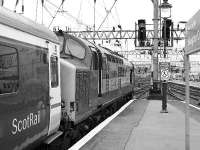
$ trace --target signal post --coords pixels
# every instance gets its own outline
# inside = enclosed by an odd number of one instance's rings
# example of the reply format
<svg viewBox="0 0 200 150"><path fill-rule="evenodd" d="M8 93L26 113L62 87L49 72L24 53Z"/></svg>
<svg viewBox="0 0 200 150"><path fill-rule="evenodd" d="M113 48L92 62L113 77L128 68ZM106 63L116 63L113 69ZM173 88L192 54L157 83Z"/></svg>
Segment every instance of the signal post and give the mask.
<svg viewBox="0 0 200 150"><path fill-rule="evenodd" d="M166 58L167 50L166 51L166 46L168 46L168 42L170 38L170 28L171 24L172 24L170 19L167 19L171 17L171 11L172 5L168 3L168 0L163 0L163 2L159 7L161 12L161 16L159 17L163 18L164 22L163 20L162 36L164 47L163 52L164 58ZM162 84L162 108L161 113L167 113L167 94L168 90L167 85L167 81L169 77L170 63L166 62L163 62L163 65L165 65L165 69L161 70L162 72L161 76ZM161 66L160 68L162 68Z"/></svg>
<svg viewBox="0 0 200 150"><path fill-rule="evenodd" d="M153 75L152 73L153 79L153 88L151 92L153 93L151 94L155 93L160 94L159 84L158 77L158 39L159 41L158 36L158 22L159 24L158 9L159 8L158 5L159 5L158 0L152 0L154 8L154 16L153 20L154 30L153 48L152 58L153 66Z"/></svg>

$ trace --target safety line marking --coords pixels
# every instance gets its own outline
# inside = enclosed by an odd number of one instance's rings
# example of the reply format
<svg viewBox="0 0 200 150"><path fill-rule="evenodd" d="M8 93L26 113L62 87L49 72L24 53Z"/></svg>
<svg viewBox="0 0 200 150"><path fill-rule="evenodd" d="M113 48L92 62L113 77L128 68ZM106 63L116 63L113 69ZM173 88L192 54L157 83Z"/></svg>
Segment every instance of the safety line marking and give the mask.
<svg viewBox="0 0 200 150"><path fill-rule="evenodd" d="M195 108L200 111L200 108L195 106L191 104L188 105L194 108ZM185 101L181 101L183 103L187 103Z"/></svg>
<svg viewBox="0 0 200 150"><path fill-rule="evenodd" d="M84 145L91 139L99 132L107 125L116 117L124 110L133 102L137 100L135 99L133 100L131 100L124 105L116 112L111 116L109 117L101 123L87 134L80 140L67 150L78 150Z"/></svg>

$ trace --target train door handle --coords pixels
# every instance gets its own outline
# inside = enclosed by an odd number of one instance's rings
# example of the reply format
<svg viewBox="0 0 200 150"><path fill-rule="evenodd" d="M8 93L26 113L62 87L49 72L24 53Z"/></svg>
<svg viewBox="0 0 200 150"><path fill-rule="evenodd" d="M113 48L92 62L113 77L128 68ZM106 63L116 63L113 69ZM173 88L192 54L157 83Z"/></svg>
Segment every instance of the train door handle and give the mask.
<svg viewBox="0 0 200 150"><path fill-rule="evenodd" d="M49 95L49 100L51 100L55 97L50 96Z"/></svg>

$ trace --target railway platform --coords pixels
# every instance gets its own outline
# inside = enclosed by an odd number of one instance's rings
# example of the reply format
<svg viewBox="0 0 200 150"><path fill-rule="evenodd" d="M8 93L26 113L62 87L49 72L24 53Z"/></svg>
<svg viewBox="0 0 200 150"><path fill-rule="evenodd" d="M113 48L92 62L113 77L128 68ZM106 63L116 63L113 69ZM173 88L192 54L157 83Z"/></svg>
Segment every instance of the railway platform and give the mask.
<svg viewBox="0 0 200 150"><path fill-rule="evenodd" d="M173 103L168 103L168 113L160 113L161 107L161 100L144 100L135 100L121 113L84 145L79 149L84 150L185 150L185 115L183 111L177 107ZM190 140L191 150L199 150L200 144L199 140L200 138L200 121L192 118L190 120Z"/></svg>

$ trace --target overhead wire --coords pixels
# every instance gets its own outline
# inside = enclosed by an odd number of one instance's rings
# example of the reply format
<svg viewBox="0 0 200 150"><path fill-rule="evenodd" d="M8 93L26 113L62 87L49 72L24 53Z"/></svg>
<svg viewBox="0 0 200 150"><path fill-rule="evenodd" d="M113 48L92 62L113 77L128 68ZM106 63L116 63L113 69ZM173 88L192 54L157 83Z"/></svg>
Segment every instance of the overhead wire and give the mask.
<svg viewBox="0 0 200 150"><path fill-rule="evenodd" d="M17 12L16 8L17 10L17 6L19 2L19 0L16 0L14 10L15 14Z"/></svg>
<svg viewBox="0 0 200 150"><path fill-rule="evenodd" d="M83 0L81 0L79 7L79 9L77 17L80 21L81 20L80 17L81 12L82 10ZM79 30L81 26L79 23L78 26Z"/></svg>
<svg viewBox="0 0 200 150"><path fill-rule="evenodd" d="M79 10L77 18L81 17L80 16L80 13L82 9L82 4L83 0L81 0L79 7Z"/></svg>
<svg viewBox="0 0 200 150"><path fill-rule="evenodd" d="M50 1L51 0L46 0L46 2L47 2L58 10L56 12L53 16L49 9L45 6L44 5L44 0L40 0L43 2L43 6L44 8L52 18L51 23L50 21L49 27L50 27L56 16L60 12L61 7L63 7L63 2L64 4L65 0L62 0L62 1L59 7ZM64 14L70 17L76 21L77 23L77 24L86 26L87 27L90 25L83 23L81 19L80 18L83 5L83 0L81 0L81 2L79 6L78 16L76 17L74 16L70 13L66 11L62 11L64 17L65 17ZM105 12L106 10L106 15L102 22L101 23L98 29L99 30L104 23L108 17L109 14L111 14L114 21L116 22L120 22L118 12L117 14L117 9L115 9L116 13L118 18L116 19L117 18L113 16L112 12L111 12L114 7L115 3L116 5L117 0L115 0L113 4L109 10L107 9L105 5L105 1L103 0L104 6ZM99 17L103 18L103 16L101 12L100 14L97 10L96 13L97 13ZM36 10L36 19L37 17L37 12ZM38 5L36 8L37 11L38 7ZM37 4L38 2L38 0L37 0ZM42 14L43 16L43 11ZM42 21L43 23L43 18Z"/></svg>
<svg viewBox="0 0 200 150"><path fill-rule="evenodd" d="M38 13L37 15L38 7L38 0L36 2L36 11L35 22L37 21L37 17Z"/></svg>
<svg viewBox="0 0 200 150"><path fill-rule="evenodd" d="M111 14L111 15L116 24L118 24L118 20L117 22L116 19L112 13Z"/></svg>
<svg viewBox="0 0 200 150"><path fill-rule="evenodd" d="M72 15L68 12L63 13L67 15L76 21L77 23L85 26L90 26L84 23L80 20Z"/></svg>
<svg viewBox="0 0 200 150"><path fill-rule="evenodd" d="M106 7L105 1L103 0L103 6L106 13L106 15L109 11ZM107 24L108 24L108 23L107 22Z"/></svg>
<svg viewBox="0 0 200 150"><path fill-rule="evenodd" d="M105 10L106 13L108 13L109 11L106 7L105 1L103 0L103 6ZM111 12L110 12L112 16L113 20L115 21L114 17ZM109 23L108 22L108 24L109 24Z"/></svg>
<svg viewBox="0 0 200 150"><path fill-rule="evenodd" d="M44 4L44 8L52 18L54 17L52 13L48 10L48 9Z"/></svg>
<svg viewBox="0 0 200 150"><path fill-rule="evenodd" d="M65 0L62 0L61 4L60 5L52 19L48 27L49 29L54 20L60 9L64 3Z"/></svg>
<svg viewBox="0 0 200 150"><path fill-rule="evenodd" d="M44 4L44 0L41 0L42 6L42 25L43 23L43 16L44 18L43 14Z"/></svg>
<svg viewBox="0 0 200 150"><path fill-rule="evenodd" d="M107 12L107 8L105 7L106 5L104 0L103 1L103 3L105 11Z"/></svg>
<svg viewBox="0 0 200 150"><path fill-rule="evenodd" d="M45 1L47 2L53 6L57 8L59 7L50 1L48 0Z"/></svg>
<svg viewBox="0 0 200 150"><path fill-rule="evenodd" d="M78 23L76 24L83 25L86 27L90 26L84 23L78 18L77 18L68 12L67 11L63 11L62 14L66 14L67 15L73 19ZM57 9L58 9L60 8L48 0L46 1ZM65 18L67 17L63 15ZM58 10L58 12L59 12L59 11Z"/></svg>
<svg viewBox="0 0 200 150"><path fill-rule="evenodd" d="M104 15L98 11L98 9L95 10L97 17L98 15L98 19L99 17L104 18ZM101 5L103 6L101 7L105 7L100 3L98 3L98 4L97 6L97 3L98 2L100 1L97 1L96 2L96 9L97 7L98 6Z"/></svg>
<svg viewBox="0 0 200 150"><path fill-rule="evenodd" d="M22 0L22 14L24 14L24 0Z"/></svg>
<svg viewBox="0 0 200 150"><path fill-rule="evenodd" d="M118 0L115 0L113 4L107 13L104 19L100 25L97 30L99 30L103 24L106 20L108 16L112 10L117 1Z"/></svg>
<svg viewBox="0 0 200 150"><path fill-rule="evenodd" d="M120 20L118 12L117 7L115 7L115 12L118 20L118 24L122 24L120 22Z"/></svg>
<svg viewBox="0 0 200 150"><path fill-rule="evenodd" d="M104 18L104 14L103 14L100 12L99 12L97 8L100 8L98 7L102 8L101 7L106 8L105 5L104 6L101 2L100 4L100 0L96 0L96 7L95 11L96 15L96 18L100 18L103 19ZM91 2L95 0L88 0L87 3L89 5L89 9L90 8L94 7L94 3Z"/></svg>

